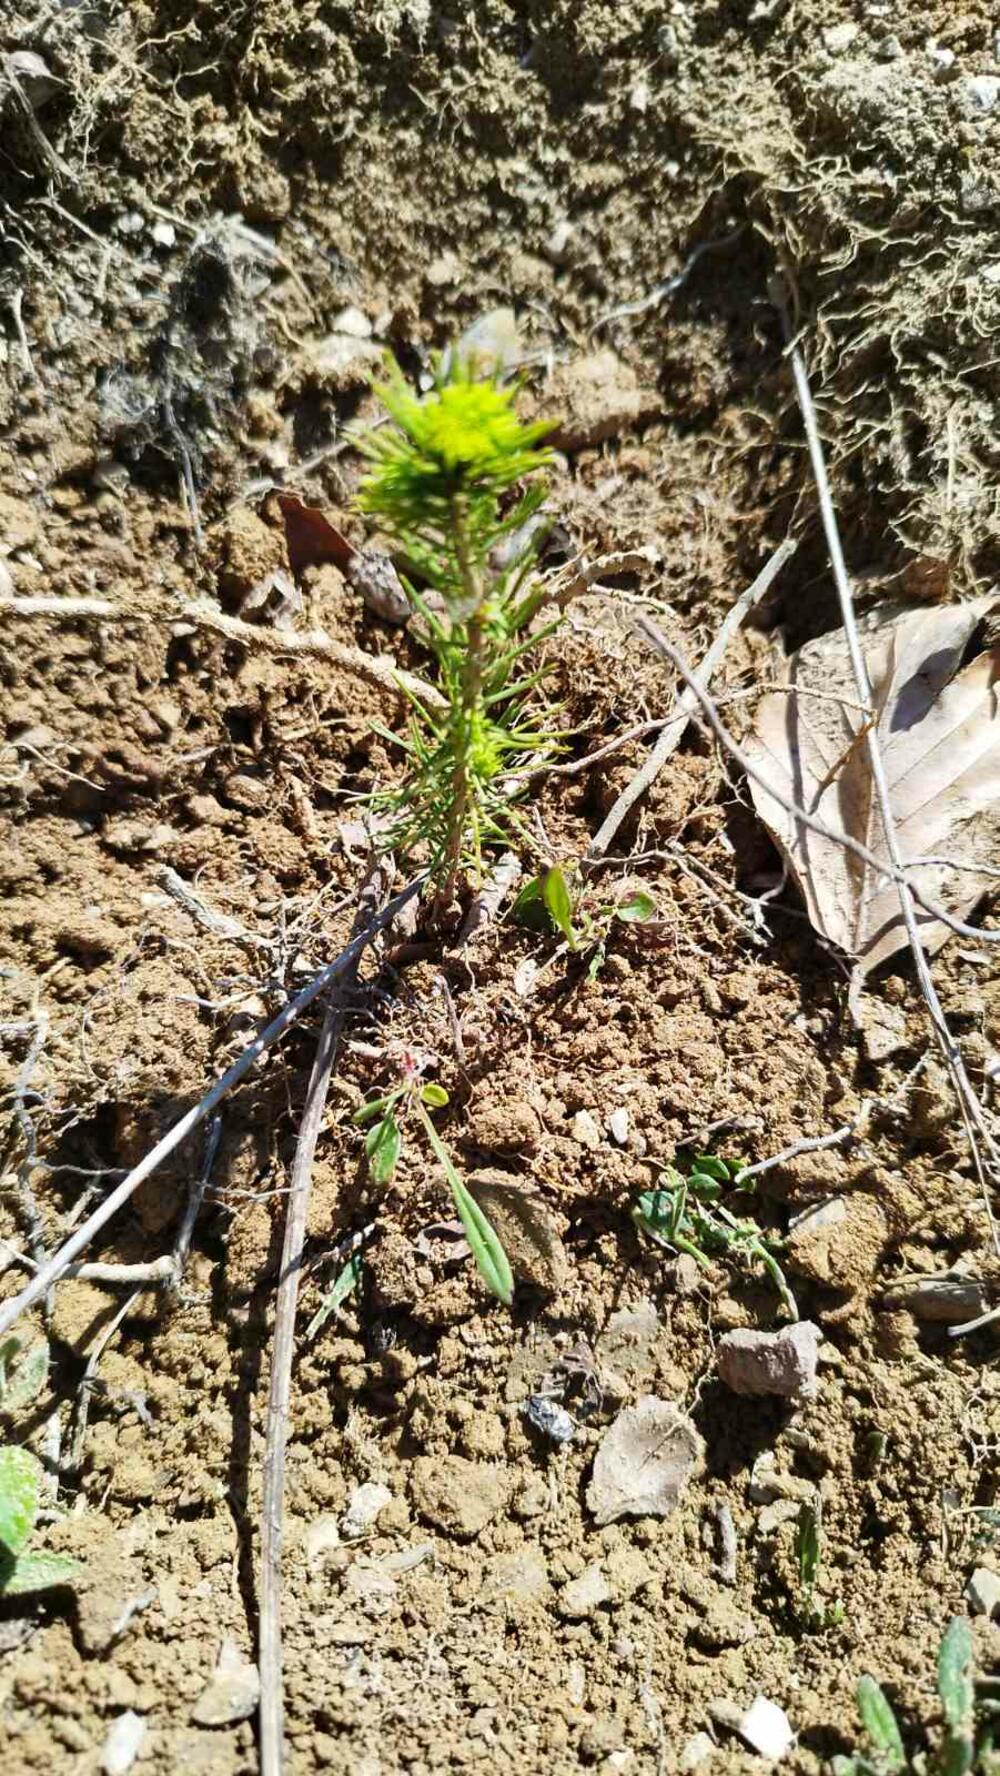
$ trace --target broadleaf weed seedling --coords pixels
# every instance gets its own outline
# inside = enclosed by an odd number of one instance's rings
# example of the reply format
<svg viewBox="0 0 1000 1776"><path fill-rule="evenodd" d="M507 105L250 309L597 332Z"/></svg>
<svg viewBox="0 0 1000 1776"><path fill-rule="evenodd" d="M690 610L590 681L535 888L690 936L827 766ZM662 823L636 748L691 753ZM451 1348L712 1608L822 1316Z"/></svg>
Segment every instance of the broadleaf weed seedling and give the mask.
<svg viewBox="0 0 1000 1776"><path fill-rule="evenodd" d="M679 1253L686 1253L705 1269L713 1256L761 1264L775 1285L790 1320L798 1320L797 1304L773 1249L774 1244L753 1219L737 1217L720 1199L724 1185L738 1190L742 1163L710 1155L695 1155L686 1175L675 1166L665 1166L658 1186L641 1194L631 1213L637 1226L657 1243Z"/></svg>
<svg viewBox="0 0 1000 1776"><path fill-rule="evenodd" d="M615 924L644 924L655 918L658 910L654 899L643 890L626 889L617 899L597 903L581 883L575 871L553 866L530 879L520 891L511 910L511 917L522 923L548 925L558 930L571 953L588 955L587 978L595 979L606 960L608 938Z"/></svg>
<svg viewBox="0 0 1000 1776"><path fill-rule="evenodd" d="M513 1299L513 1277L508 1257L493 1226L464 1183L430 1116L429 1110L444 1108L449 1102L448 1093L438 1083L422 1080L419 1057L405 1050L402 1064L403 1082L389 1092L367 1101L352 1117L356 1126L366 1126L365 1147L372 1178L379 1184L390 1183L402 1150L405 1120L414 1117L445 1174L451 1196L475 1262L490 1291L508 1307Z"/></svg>
<svg viewBox="0 0 1000 1776"><path fill-rule="evenodd" d="M484 848L530 838L515 810L511 774L526 757L539 764L556 751L562 738L536 695L545 671L525 666L526 655L559 626L561 612L535 629L532 622L546 601L546 591L532 577L541 535L527 523L545 499L544 469L550 455L540 444L553 422L521 423L513 409L515 390L480 372L477 357L456 352L438 364L436 385L424 398L413 394L397 367L388 382L377 390L394 424L373 431L359 443L371 466L360 487L359 502L411 565L412 575L434 594L434 605L408 581L406 590L424 624L425 639L436 661L446 708L439 714L413 696L405 747L408 767L401 785L374 794L373 805L386 816L385 843L405 854L425 846L441 909L452 902L461 872L468 870L478 886L482 876ZM501 569L493 567L499 544L525 539ZM533 484L508 506L508 500L529 477Z"/></svg>
<svg viewBox="0 0 1000 1776"><path fill-rule="evenodd" d="M0 1446L0 1599L29 1593L69 1583L82 1571L80 1564L69 1556L29 1552L27 1547L34 1529L40 1505L43 1470L41 1464L28 1449L15 1445Z"/></svg>

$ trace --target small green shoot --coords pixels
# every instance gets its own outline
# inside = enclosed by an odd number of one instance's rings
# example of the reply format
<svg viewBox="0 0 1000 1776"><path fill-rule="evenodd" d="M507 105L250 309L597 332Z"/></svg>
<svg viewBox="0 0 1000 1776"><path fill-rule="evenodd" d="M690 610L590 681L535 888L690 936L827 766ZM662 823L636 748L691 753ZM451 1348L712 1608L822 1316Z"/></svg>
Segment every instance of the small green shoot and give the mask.
<svg viewBox="0 0 1000 1776"><path fill-rule="evenodd" d="M376 793L373 804L389 816L383 842L402 853L425 849L441 906L451 902L461 870L481 880L484 848L528 836L513 807L512 775L529 757L534 765L555 753L561 739L538 693L545 669L526 667L526 656L558 627L562 613L555 607L549 622L533 625L548 595L532 574L541 535L527 523L545 500L543 471L550 457L540 444L553 422L522 424L514 410L515 389L501 385L475 353L455 351L439 362L435 387L423 398L412 393L397 367L378 391L393 424L373 430L360 444L370 464L358 501L411 566L413 576L434 594L434 606L410 583L406 590L423 623L424 639L435 660L447 708L440 714L412 696L409 734L402 740L408 767L401 785ZM506 544L503 568L494 566L500 544Z"/></svg>
<svg viewBox="0 0 1000 1776"><path fill-rule="evenodd" d="M79 1563L67 1556L26 1552L37 1519L43 1469L31 1452L19 1446L0 1446L0 1598L25 1594L71 1582L81 1569Z"/></svg>
<svg viewBox="0 0 1000 1776"><path fill-rule="evenodd" d="M0 1413L9 1415L23 1410L34 1402L44 1389L48 1375L50 1356L48 1345L43 1339L22 1355L20 1340L11 1336L0 1348Z"/></svg>
<svg viewBox="0 0 1000 1776"><path fill-rule="evenodd" d="M736 1217L720 1199L724 1185L736 1188L743 1162L729 1161L708 1154L693 1157L687 1177L674 1166L665 1166L659 1186L642 1194L631 1211L638 1227L661 1246L690 1255L700 1266L707 1269L713 1256L760 1264L771 1278L791 1321L799 1319L796 1302L770 1242L753 1219Z"/></svg>
<svg viewBox="0 0 1000 1776"><path fill-rule="evenodd" d="M628 925L648 922L657 916L656 902L643 890L629 889L612 901L597 902L574 870L553 866L527 882L518 895L511 910L512 917L527 925L550 924L557 929L572 953L588 954L588 978L594 979L605 962L609 935L616 922Z"/></svg>
<svg viewBox="0 0 1000 1776"><path fill-rule="evenodd" d="M363 1273L363 1263L361 1251L355 1251L346 1261L336 1278L331 1288L321 1302L307 1329L307 1339L314 1337L328 1319L350 1296L359 1286Z"/></svg>
<svg viewBox="0 0 1000 1776"><path fill-rule="evenodd" d="M802 1599L800 1611L804 1626L812 1632L842 1625L844 1618L844 1608L839 1599L828 1604L817 1596L817 1585L820 1573L823 1546L822 1503L818 1493L813 1499L803 1501L796 1524L795 1552L800 1590Z"/></svg>
<svg viewBox="0 0 1000 1776"><path fill-rule="evenodd" d="M859 1680L856 1692L857 1705L869 1744L863 1751L833 1759L833 1776L892 1776L913 1770L917 1776L995 1776L1000 1766L1000 1758L994 1748L994 1720L999 1706L989 1693L994 1680L977 1680L974 1665L972 1634L966 1617L952 1618L941 1641L937 1663L937 1690L945 1723L939 1745L908 1754L895 1713L878 1680L866 1673Z"/></svg>
<svg viewBox="0 0 1000 1776"><path fill-rule="evenodd" d="M391 1181L402 1147L402 1127L407 1116L415 1117L442 1169L477 1268L492 1293L508 1307L513 1299L514 1281L509 1261L496 1232L460 1176L431 1119L429 1111L444 1108L449 1101L447 1092L438 1083L421 1080L418 1058L407 1052L403 1058L403 1083L390 1092L365 1103L352 1118L356 1126L370 1125L364 1142L373 1179L382 1185Z"/></svg>

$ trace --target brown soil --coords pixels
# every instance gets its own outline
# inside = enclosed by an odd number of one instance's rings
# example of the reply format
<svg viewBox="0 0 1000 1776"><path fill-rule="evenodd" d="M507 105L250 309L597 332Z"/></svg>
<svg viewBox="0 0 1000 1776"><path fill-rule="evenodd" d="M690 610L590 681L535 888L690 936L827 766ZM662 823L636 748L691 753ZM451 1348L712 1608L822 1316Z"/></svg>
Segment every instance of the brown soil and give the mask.
<svg viewBox="0 0 1000 1776"><path fill-rule="evenodd" d="M668 707L672 680L631 630L639 595L694 656L793 519L804 540L761 622L731 647L723 678L742 690L771 671L774 628L796 642L835 619L767 278L782 269L810 348L851 559L863 596L960 597L995 572L1000 107L981 108L1000 55L985 0L954 6L481 0L444 14L423 0L32 5L16 0L0 26L0 51L40 54L58 85L0 75L0 469L0 594L110 600L113 616L1 615L4 1145L0 1230L16 1246L53 1246L347 935L361 865L350 844L356 796L398 763L371 723L399 724L399 699L326 658L223 638L188 607L205 599L270 631L277 618L424 671L419 639L379 622L335 567L311 568L291 587L274 487L291 487L360 540L345 423L374 411L367 382L384 341L411 371L485 309L512 302L531 356L526 400L564 419L550 505L574 544L596 553L653 545L660 565L572 606L554 665L581 752ZM692 1734L714 1732L708 1772L759 1769L712 1710L764 1694L787 1710L799 1740L783 1767L813 1773L856 1740L854 1681L870 1668L893 1692L915 1746L935 1729L934 1651L973 1566L998 1560L971 1509L994 1503L1000 1433L992 1335L961 1342L884 1300L892 1278L964 1261L990 1281L984 1212L909 968L891 967L873 989L906 1018L890 1060L870 1062L847 1013L845 973L785 895L757 932L740 893L772 884L776 866L736 780L692 733L620 837L630 865L662 909L654 934L620 931L596 981L529 931L487 930L463 959L403 953L353 1025L321 1141L310 1218L289 1454L286 1638L290 1771L386 1776L491 1762L498 1770L679 1772ZM7 1432L45 1455L54 1480L38 1545L79 1555L78 1587L0 1606L0 1760L7 1772L96 1772L109 1725L130 1708L147 1722L137 1772L256 1770L254 1724L202 1725L192 1715L227 1637L252 1656L266 1358L288 1171L316 1028L310 1019L224 1104L220 1144L181 1299L140 1293L82 1382L122 1295L79 1279L54 1292L51 1389ZM775 1324L776 1297L758 1274L717 1265L704 1276L638 1240L628 1210L677 1147L692 1142L762 1157L846 1123L872 1095L882 1103L863 1137L769 1173L757 1212L776 1236L801 1207L842 1194L847 1218L787 1252L800 1310L823 1328L818 1396L795 1409L729 1394L714 1376L713 1341L725 1329ZM415 1145L385 1193L367 1181L350 1115L365 1091L389 1081L395 1044L427 1050L453 1104L442 1126L463 1170L530 1185L570 1262L501 1311L435 1225L451 1211ZM685 1407L705 1442L705 1465L671 1516L595 1527L584 1496L596 1446L619 1408L650 1392ZM1000 1039L1000 972L990 953L951 945L934 974L976 1079ZM93 1256L135 1263L170 1250L199 1154L194 1142L143 1187ZM587 774L548 779L537 815L557 854L578 856L643 752L635 741ZM821 1594L845 1606L841 1625L809 1631L792 1552L799 1503L818 1488L825 1518ZM575 1437L559 1449L525 1422L522 1403L569 1352ZM360 1296L308 1338L341 1239L374 1221ZM163 888L169 868L242 933L206 932ZM392 1494L360 1541L336 1527L363 1482ZM739 1542L735 1584L719 1578L716 1511L728 1505ZM705 247L682 284L639 315L619 314ZM567 1585L597 1563L605 1601L581 1611ZM344 308L363 311L376 342L336 328ZM978 1618L977 1650L988 1668L1000 1629ZM246 600L276 570L268 606Z"/></svg>

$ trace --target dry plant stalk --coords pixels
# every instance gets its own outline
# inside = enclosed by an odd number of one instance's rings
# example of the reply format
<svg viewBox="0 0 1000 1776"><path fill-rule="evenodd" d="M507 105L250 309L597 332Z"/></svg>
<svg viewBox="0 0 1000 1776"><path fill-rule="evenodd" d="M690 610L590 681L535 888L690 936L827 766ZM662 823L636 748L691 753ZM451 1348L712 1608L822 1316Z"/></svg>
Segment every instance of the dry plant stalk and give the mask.
<svg viewBox="0 0 1000 1776"><path fill-rule="evenodd" d="M391 900L366 931L352 940L336 959L318 972L248 1046L195 1106L180 1119L128 1174L82 1225L38 1270L20 1293L0 1309L0 1337L64 1275L98 1233L138 1188L215 1108L225 1095L244 1078L263 1053L272 1046L325 989L355 966L368 944L421 889L427 876L422 872Z"/></svg>
<svg viewBox="0 0 1000 1776"><path fill-rule="evenodd" d="M281 1776L284 1757L283 1733L284 1711L281 1629L281 1566L283 1530L285 1456L297 1302L314 1156L343 1025L344 1007L339 993L329 1000L311 1073L293 1163L276 1304L263 1475L259 1649L261 1776ZM391 880L391 860L374 865L362 890L353 929L354 947L361 938L370 944L380 927L380 910ZM361 954L359 950L337 984L350 988L355 982Z"/></svg>

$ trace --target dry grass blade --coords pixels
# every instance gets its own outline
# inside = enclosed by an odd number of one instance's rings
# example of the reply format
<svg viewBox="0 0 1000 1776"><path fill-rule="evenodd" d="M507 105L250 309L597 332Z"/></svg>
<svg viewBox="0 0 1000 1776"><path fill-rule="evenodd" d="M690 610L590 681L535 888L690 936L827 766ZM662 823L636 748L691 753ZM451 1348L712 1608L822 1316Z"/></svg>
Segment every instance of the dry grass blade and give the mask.
<svg viewBox="0 0 1000 1776"><path fill-rule="evenodd" d="M283 1727L284 1715L281 1627L281 1569L285 1458L297 1300L315 1151L342 1029L343 1007L338 998L328 1004L308 1087L292 1172L275 1317L264 1462L261 1526L260 1677L261 1776L280 1776L284 1763ZM379 910L391 878L391 866L386 859L374 866L362 892L353 937L371 942L382 923ZM360 950L340 979L349 987L356 977Z"/></svg>
<svg viewBox="0 0 1000 1776"><path fill-rule="evenodd" d="M831 825L861 840L868 851L891 867L892 859L871 765L869 732L878 739L901 859L937 859L920 865L920 891L955 915L968 913L989 886L989 862L1000 838L1000 717L995 691L1000 651L987 652L959 671L963 655L979 621L996 600L988 598L957 607L926 607L879 623L866 639L862 658L876 698L874 726L849 696L855 689L847 638L842 630L809 644L789 660L786 687L762 700L746 751L760 775L750 786L756 807L789 862L816 929L856 959L862 975L908 943L908 933L896 883L832 839L824 838L786 810L792 799ZM923 910L916 916L922 945L931 954L951 934L948 924ZM960 835L966 860L961 869L950 867L944 855ZM764 787L769 783L785 793L781 802ZM967 863L970 857L983 863L982 877Z"/></svg>

